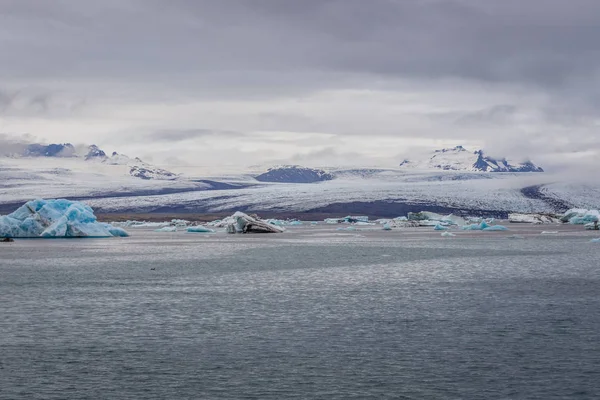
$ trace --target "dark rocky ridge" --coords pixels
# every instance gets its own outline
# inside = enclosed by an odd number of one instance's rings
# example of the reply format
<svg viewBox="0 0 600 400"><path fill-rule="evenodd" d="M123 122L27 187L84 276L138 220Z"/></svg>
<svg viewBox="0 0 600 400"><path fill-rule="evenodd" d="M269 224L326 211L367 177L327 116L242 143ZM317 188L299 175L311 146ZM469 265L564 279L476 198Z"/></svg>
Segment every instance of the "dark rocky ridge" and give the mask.
<svg viewBox="0 0 600 400"><path fill-rule="evenodd" d="M255 177L256 180L262 182L291 183L312 183L331 180L335 178L333 175L323 170L303 167L294 165L292 166L282 166L268 169L266 172Z"/></svg>

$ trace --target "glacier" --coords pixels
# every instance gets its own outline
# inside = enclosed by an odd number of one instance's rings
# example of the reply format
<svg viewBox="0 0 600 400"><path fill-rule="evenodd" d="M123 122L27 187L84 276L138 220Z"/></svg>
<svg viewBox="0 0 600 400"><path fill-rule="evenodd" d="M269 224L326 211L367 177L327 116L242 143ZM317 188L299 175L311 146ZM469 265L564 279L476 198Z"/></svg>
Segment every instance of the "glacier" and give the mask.
<svg viewBox="0 0 600 400"><path fill-rule="evenodd" d="M25 238L40 238L99 237L125 237L129 234L123 229L107 223L98 222L92 208L81 202L62 199L51 200L37 199L27 202L12 213L5 216L0 216L0 237Z"/></svg>

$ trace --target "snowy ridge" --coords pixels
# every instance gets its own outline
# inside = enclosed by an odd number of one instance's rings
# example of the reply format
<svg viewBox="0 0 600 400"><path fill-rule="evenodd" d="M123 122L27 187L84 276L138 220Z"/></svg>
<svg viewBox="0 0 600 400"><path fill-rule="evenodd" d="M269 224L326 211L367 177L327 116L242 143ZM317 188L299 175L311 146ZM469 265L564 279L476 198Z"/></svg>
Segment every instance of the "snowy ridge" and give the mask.
<svg viewBox="0 0 600 400"><path fill-rule="evenodd" d="M455 147L436 150L426 160L405 160L400 163L401 168L420 170L448 170L459 171L482 172L543 172L542 168L537 166L530 161L511 164L506 158L496 159L485 155L481 149L473 152L469 151L462 146Z"/></svg>

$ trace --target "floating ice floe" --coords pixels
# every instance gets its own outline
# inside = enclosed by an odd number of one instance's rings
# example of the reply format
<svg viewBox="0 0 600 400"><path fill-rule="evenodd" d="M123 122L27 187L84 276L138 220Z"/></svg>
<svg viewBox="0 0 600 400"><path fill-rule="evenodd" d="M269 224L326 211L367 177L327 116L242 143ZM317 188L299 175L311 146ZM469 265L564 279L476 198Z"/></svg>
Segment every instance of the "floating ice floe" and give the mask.
<svg viewBox="0 0 600 400"><path fill-rule="evenodd" d="M486 228L490 227L490 225L484 221L481 221L481 222L477 224L473 224L467 225L461 227L462 230L483 230Z"/></svg>
<svg viewBox="0 0 600 400"><path fill-rule="evenodd" d="M110 225L112 224L98 222L91 207L80 202L62 199L54 200L37 199L26 203L11 214L0 217L0 237L25 238L43 237L41 238L68 237L124 237L128 236L127 232L121 228Z"/></svg>
<svg viewBox="0 0 600 400"><path fill-rule="evenodd" d="M336 229L339 231L355 231L358 229L353 226L349 226L347 227L342 227Z"/></svg>
<svg viewBox="0 0 600 400"><path fill-rule="evenodd" d="M441 235L443 237L452 237L457 236L453 233L449 232L445 231L447 232L442 232Z"/></svg>
<svg viewBox="0 0 600 400"><path fill-rule="evenodd" d="M600 224L597 222L591 222L586 224L585 223L584 228L587 230L600 230Z"/></svg>
<svg viewBox="0 0 600 400"><path fill-rule="evenodd" d="M560 232L556 231L542 231L541 234L544 235L550 235L557 234Z"/></svg>
<svg viewBox="0 0 600 400"><path fill-rule="evenodd" d="M206 227L201 225L196 225L198 226L192 226L187 228L187 232L192 233L214 233L215 231Z"/></svg>
<svg viewBox="0 0 600 400"><path fill-rule="evenodd" d="M596 243L600 243L600 238L594 238L596 239L591 239L591 241L589 242Z"/></svg>
<svg viewBox="0 0 600 400"><path fill-rule="evenodd" d="M449 229L448 227L440 225L441 224L437 224L434 226L434 230L439 231L445 231Z"/></svg>
<svg viewBox="0 0 600 400"><path fill-rule="evenodd" d="M443 215L431 212L422 211L422 212L413 213L409 213L407 219L410 221L418 221L419 226L434 226L438 225L447 226L453 226L465 225L466 223L465 219L461 217L451 214L447 215Z"/></svg>
<svg viewBox="0 0 600 400"><path fill-rule="evenodd" d="M228 222L226 226L227 232L232 234L237 233L281 233L285 231L285 228L280 226L274 225L262 220L257 217L253 217L241 212L236 212L231 217L225 218Z"/></svg>
<svg viewBox="0 0 600 400"><path fill-rule="evenodd" d="M508 228L502 225L494 225L483 229L483 231L507 231L508 229Z"/></svg>
<svg viewBox="0 0 600 400"><path fill-rule="evenodd" d="M560 223L561 219L556 215L544 214L534 214L512 213L508 215L508 219L510 223L520 223L541 224L545 224Z"/></svg>
<svg viewBox="0 0 600 400"><path fill-rule="evenodd" d="M155 232L177 232L177 227L175 226L166 226L155 230Z"/></svg>
<svg viewBox="0 0 600 400"><path fill-rule="evenodd" d="M391 226L387 223L385 223L384 225L383 223L383 227L382 229L386 231L388 231L392 230Z"/></svg>

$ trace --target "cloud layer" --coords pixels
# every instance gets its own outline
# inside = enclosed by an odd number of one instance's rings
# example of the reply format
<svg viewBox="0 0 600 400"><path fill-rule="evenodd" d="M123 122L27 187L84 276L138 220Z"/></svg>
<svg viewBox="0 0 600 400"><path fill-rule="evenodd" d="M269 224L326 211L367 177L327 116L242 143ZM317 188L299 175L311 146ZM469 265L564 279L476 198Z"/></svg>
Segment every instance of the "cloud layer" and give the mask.
<svg viewBox="0 0 600 400"><path fill-rule="evenodd" d="M529 156L541 163L584 165L599 156L600 55L596 44L600 31L600 3L594 0L372 0L175 0L167 2L158 0L60 0L49 2L9 0L0 4L3 22L0 26L0 52L6 56L0 68L0 131L12 135L31 134L49 141L92 142L155 158L218 164L228 160L222 153L248 154L239 161L304 160L316 164L365 162L389 165L397 162L401 154L412 148L461 144L485 148L498 155Z"/></svg>

